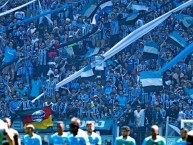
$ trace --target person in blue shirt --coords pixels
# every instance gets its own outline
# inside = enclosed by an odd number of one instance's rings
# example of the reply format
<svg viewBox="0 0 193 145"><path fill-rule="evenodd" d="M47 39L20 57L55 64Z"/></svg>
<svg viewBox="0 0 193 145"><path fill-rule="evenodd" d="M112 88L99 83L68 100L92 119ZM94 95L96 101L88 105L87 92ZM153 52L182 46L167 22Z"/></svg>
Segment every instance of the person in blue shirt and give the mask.
<svg viewBox="0 0 193 145"><path fill-rule="evenodd" d="M13 60L17 57L17 52L13 47L13 43L11 40L9 43L9 46L6 46L5 49L3 62L6 63L7 63Z"/></svg>
<svg viewBox="0 0 193 145"><path fill-rule="evenodd" d="M73 117L71 120L70 127L70 132L68 132L68 145L90 145L87 134L86 133L86 132L80 129L80 119L76 118L77 117Z"/></svg>
<svg viewBox="0 0 193 145"><path fill-rule="evenodd" d="M87 121L86 126L88 138L89 139L90 145L101 145L102 143L102 141L100 135L94 132L95 129L94 124L93 122L89 121Z"/></svg>
<svg viewBox="0 0 193 145"><path fill-rule="evenodd" d="M24 136L23 141L24 145L42 145L42 140L40 136L34 133L34 131L35 127L31 124L29 124L27 125L25 130L27 134Z"/></svg>
<svg viewBox="0 0 193 145"><path fill-rule="evenodd" d="M181 128L180 132L181 136L181 138L177 140L175 145L186 145L187 143L188 129L184 128Z"/></svg>
<svg viewBox="0 0 193 145"><path fill-rule="evenodd" d="M63 132L64 130L64 123L61 121L60 120L57 124L57 132L52 135L51 136L49 142L50 145L57 145L55 144L60 145L67 145L68 143L67 137L67 133Z"/></svg>
<svg viewBox="0 0 193 145"><path fill-rule="evenodd" d="M4 54L3 62L4 64L9 63L13 61L17 58L17 52L13 47L13 43L14 42L10 41L8 46L5 47ZM10 79L14 79L14 75L15 71L14 68L15 70L14 66L15 67L12 63L12 65L8 65L8 66L4 68L3 72L6 73L7 73L8 70L11 69L12 75L11 76L12 78Z"/></svg>

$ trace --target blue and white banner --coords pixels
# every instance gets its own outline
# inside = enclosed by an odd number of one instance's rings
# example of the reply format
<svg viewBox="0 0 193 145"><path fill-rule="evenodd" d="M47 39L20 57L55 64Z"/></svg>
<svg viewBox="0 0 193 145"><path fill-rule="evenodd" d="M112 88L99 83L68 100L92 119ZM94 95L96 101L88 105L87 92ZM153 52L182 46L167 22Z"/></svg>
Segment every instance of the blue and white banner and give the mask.
<svg viewBox="0 0 193 145"><path fill-rule="evenodd" d="M146 41L144 45L143 56L144 59L157 59L158 57L158 52L159 54L158 49L157 43L156 43L152 41Z"/></svg>
<svg viewBox="0 0 193 145"><path fill-rule="evenodd" d="M187 43L186 42L180 35L177 31L173 31L169 36L168 41L169 42L173 44L174 45L176 45L180 47L186 47Z"/></svg>

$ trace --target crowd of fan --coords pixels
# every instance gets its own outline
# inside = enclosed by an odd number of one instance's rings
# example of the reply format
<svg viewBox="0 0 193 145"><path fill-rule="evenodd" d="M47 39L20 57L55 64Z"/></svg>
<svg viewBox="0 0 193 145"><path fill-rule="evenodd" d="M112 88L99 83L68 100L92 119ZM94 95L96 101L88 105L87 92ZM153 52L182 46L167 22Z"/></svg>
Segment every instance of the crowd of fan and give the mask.
<svg viewBox="0 0 193 145"><path fill-rule="evenodd" d="M13 118L18 117L17 110L26 110L40 108L44 106L51 106L53 113L55 119L68 118L75 116L81 118L88 118L96 121L102 118L113 118L114 121L118 121L119 125L129 125L132 127L156 124L161 125L165 120L167 116L178 119L193 119L193 99L184 92L183 87L192 88L193 62L193 57L189 56L171 69L167 71L163 74L164 89L159 92L144 92L141 84L137 77L139 72L147 70L157 70L167 63L179 53L183 49L166 42L167 36L174 30L178 30L181 35L189 44L193 42L193 28L186 29L179 20L176 20L173 15L153 30L129 46L106 62L106 66L104 71L94 71L95 75L88 78L79 78L58 89L55 89L56 84L90 63L94 57L83 57L90 48L100 48L99 54L102 54L111 48L116 43L135 29L174 8L178 4L183 2L179 0L174 2L167 0L140 0L136 1L122 0L113 0L113 9L111 13L104 13L99 20L97 32L87 38L72 45L60 48L60 44L67 43L87 34L92 31L95 26L90 23L91 19L80 14L79 11L84 7L86 0L82 2L78 2L70 3L68 8L63 11L51 15L52 24L44 17L40 23L39 19L4 30L7 25L17 22L28 17L37 15L40 11L40 7L36 2L21 10L22 17L19 17L13 13L1 16L0 23L1 32L0 39L0 47L1 65L10 62L19 56L20 60L2 70L0 80L0 116ZM127 17L129 10L129 2L148 5L150 13L141 16L137 22L133 25L118 24L118 16ZM151 59L151 60L142 59L144 42L148 40L152 40L158 43L160 55L158 60ZM65 4L62 0L52 1L41 1L43 10L48 10L57 8ZM8 10L19 5L24 1L16 0L8 3L1 11ZM192 6L182 10L183 14L193 15L193 9ZM43 92L45 92L44 96L32 103L33 99Z"/></svg>

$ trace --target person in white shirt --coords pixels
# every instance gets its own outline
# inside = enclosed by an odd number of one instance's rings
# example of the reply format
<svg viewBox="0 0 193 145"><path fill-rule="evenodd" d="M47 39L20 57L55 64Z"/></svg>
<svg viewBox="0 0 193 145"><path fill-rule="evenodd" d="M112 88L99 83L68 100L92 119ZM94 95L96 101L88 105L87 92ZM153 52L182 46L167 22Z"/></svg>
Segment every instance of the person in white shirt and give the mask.
<svg viewBox="0 0 193 145"><path fill-rule="evenodd" d="M86 126L87 133L90 144L91 145L101 145L102 144L101 137L100 135L94 132L95 128L94 123L90 121L87 121Z"/></svg>
<svg viewBox="0 0 193 145"><path fill-rule="evenodd" d="M139 105L137 105L137 110L134 111L134 118L136 129L139 139L138 141L137 139L137 144L141 144L142 139L144 139L145 135L144 137L145 132L145 128L144 123L145 125L145 109L141 109L141 106Z"/></svg>
<svg viewBox="0 0 193 145"><path fill-rule="evenodd" d="M137 127L144 127L145 117L145 109L141 109L140 105L138 105L137 108L138 109L134 111L134 113L135 123Z"/></svg>

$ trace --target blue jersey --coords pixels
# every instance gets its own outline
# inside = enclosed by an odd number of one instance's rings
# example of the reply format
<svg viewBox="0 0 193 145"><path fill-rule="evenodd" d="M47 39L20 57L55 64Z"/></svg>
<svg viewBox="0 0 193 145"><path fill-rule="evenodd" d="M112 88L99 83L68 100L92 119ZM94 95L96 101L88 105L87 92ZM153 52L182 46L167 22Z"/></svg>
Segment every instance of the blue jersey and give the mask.
<svg viewBox="0 0 193 145"><path fill-rule="evenodd" d="M11 47L6 46L4 56L3 62L6 62L7 63L13 60L17 57L17 53L15 49L9 48Z"/></svg>
<svg viewBox="0 0 193 145"><path fill-rule="evenodd" d="M182 140L181 138L177 140L175 145L187 145L187 142Z"/></svg>
<svg viewBox="0 0 193 145"><path fill-rule="evenodd" d="M29 135L25 135L23 139L24 145L42 145L42 141L40 136L36 134L32 134L34 135L31 137Z"/></svg>
<svg viewBox="0 0 193 145"><path fill-rule="evenodd" d="M78 134L75 136L71 133L69 131L68 136L68 144L71 145L90 145L87 134L85 133L87 132L82 131L84 130L79 129Z"/></svg>
<svg viewBox="0 0 193 145"><path fill-rule="evenodd" d="M51 145L67 145L68 143L67 133L63 133L63 135L59 136L58 133L54 133L56 134L51 135L49 142Z"/></svg>
<svg viewBox="0 0 193 145"><path fill-rule="evenodd" d="M101 138L97 133L93 132L92 133L91 135L88 135L88 138L90 145L101 145L102 143Z"/></svg>

